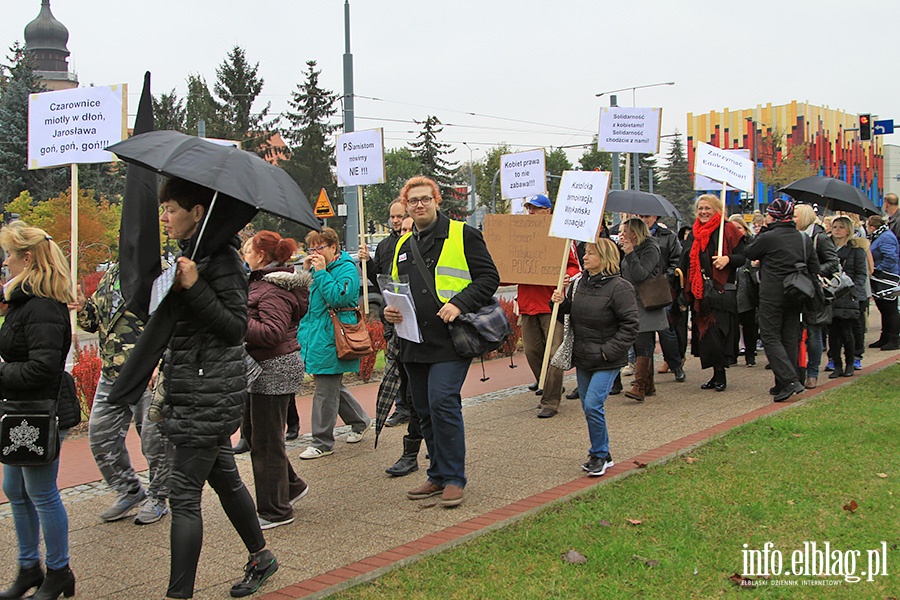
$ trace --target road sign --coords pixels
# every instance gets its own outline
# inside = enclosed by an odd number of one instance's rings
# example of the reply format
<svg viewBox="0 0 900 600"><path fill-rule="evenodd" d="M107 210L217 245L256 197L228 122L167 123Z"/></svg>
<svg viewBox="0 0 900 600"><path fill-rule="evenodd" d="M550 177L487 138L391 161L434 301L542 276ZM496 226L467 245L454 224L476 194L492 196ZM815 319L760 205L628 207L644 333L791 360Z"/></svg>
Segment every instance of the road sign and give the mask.
<svg viewBox="0 0 900 600"><path fill-rule="evenodd" d="M324 188L322 188L317 200L314 211L316 216L320 218L331 218L335 216L335 213Z"/></svg>
<svg viewBox="0 0 900 600"><path fill-rule="evenodd" d="M873 133L876 135L881 135L890 134L894 132L894 123L892 119L875 121L874 122Z"/></svg>

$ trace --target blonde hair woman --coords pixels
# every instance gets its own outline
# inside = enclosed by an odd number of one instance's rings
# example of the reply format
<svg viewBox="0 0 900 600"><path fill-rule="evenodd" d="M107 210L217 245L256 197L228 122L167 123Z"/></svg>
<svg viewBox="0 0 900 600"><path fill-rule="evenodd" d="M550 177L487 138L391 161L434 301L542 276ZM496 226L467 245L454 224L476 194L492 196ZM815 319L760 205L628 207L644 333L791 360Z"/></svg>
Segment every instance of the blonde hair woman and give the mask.
<svg viewBox="0 0 900 600"><path fill-rule="evenodd" d="M584 273L574 293L570 287L565 296L555 289L551 300L560 304L559 314L570 314L570 326L574 335L572 361L575 367L579 392L588 427L590 442L588 460L581 467L590 476L602 476L608 468L614 466L609 450L609 440L605 417L604 404L618 372L627 362L628 349L636 340L639 326L638 307L633 286L620 275L619 250L611 240L599 239L596 244L586 243L584 259Z"/></svg>
<svg viewBox="0 0 900 600"><path fill-rule="evenodd" d="M6 255L3 263L11 277L4 287L4 297L9 305L0 333L0 395L10 407L20 402L58 398L63 370L71 342L71 330L67 304L75 301L65 257L46 231L15 221L0 229L0 243ZM40 586L35 598L55 598L64 593L67 597L74 594L75 578L69 567L68 544L68 518L57 487L58 457L50 463L32 466L3 465L3 490L10 501L17 536L19 572L11 587L0 593L2 598L19 598L32 588ZM80 414L69 414L71 407L59 405L60 444L68 428L80 421ZM41 565L39 546L41 532L46 546L46 578Z"/></svg>

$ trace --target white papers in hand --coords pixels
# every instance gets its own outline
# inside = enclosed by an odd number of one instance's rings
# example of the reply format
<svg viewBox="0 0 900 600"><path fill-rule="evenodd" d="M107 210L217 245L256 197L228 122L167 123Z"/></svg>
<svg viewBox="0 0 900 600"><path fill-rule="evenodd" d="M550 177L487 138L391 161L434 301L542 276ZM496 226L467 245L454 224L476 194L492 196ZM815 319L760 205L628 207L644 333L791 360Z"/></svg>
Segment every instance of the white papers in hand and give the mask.
<svg viewBox="0 0 900 600"><path fill-rule="evenodd" d="M402 317L402 322L394 324L396 334L403 339L417 343L421 343L423 339L418 324L416 317L415 309L409 296L405 294L384 291L383 295L386 305L400 310Z"/></svg>
<svg viewBox="0 0 900 600"><path fill-rule="evenodd" d="M160 274L154 281L151 290L151 296L149 308L149 313L153 314L171 289L173 285L177 268L173 266Z"/></svg>

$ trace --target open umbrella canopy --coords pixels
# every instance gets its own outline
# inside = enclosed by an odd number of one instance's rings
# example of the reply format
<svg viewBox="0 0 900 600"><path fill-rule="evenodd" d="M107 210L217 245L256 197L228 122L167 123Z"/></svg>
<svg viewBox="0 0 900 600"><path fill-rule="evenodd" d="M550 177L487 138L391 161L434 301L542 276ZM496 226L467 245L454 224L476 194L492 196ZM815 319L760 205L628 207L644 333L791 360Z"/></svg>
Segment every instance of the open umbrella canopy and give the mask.
<svg viewBox="0 0 900 600"><path fill-rule="evenodd" d="M608 193L604 212L623 212L638 215L653 215L663 217L674 217L680 220L682 218L678 210L664 197L658 194L633 190L615 190Z"/></svg>
<svg viewBox="0 0 900 600"><path fill-rule="evenodd" d="M222 145L174 131L156 131L137 135L108 147L107 150L114 153L124 161L141 166L171 177L178 177L212 189L257 209L288 219L316 230L321 227L305 194L285 171L267 162L258 156L230 145Z"/></svg>
<svg viewBox="0 0 900 600"><path fill-rule="evenodd" d="M880 214L879 210L869 198L859 189L839 179L817 176L811 176L793 182L777 191L788 194L799 203L810 204L818 204L831 210L851 212L862 215L875 214Z"/></svg>

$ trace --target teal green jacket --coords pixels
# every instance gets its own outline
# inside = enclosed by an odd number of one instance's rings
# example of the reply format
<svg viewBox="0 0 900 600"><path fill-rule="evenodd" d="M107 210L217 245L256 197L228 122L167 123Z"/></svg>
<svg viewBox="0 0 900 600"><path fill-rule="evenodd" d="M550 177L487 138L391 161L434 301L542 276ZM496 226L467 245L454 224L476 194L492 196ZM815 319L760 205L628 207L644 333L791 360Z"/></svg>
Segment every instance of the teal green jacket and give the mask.
<svg viewBox="0 0 900 600"><path fill-rule="evenodd" d="M340 256L323 270L314 271L309 296L309 309L299 324L298 337L306 372L314 375L337 374L359 371L359 359L347 360L338 360L334 340L334 329L329 312L329 308L343 308L357 306L359 294L360 280L355 263L347 252L341 251ZM339 312L339 318L344 322L356 322L356 312Z"/></svg>

